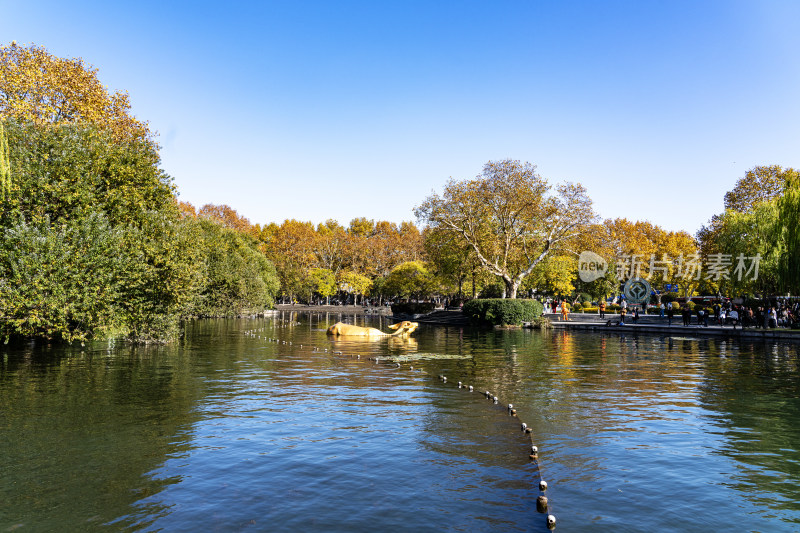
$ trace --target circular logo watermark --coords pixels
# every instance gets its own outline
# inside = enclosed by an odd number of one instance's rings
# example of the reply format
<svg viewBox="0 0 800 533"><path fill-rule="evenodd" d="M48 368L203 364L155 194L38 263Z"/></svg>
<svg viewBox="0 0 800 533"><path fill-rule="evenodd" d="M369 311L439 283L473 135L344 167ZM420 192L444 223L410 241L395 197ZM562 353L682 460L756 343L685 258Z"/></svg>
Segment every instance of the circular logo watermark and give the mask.
<svg viewBox="0 0 800 533"><path fill-rule="evenodd" d="M628 302L632 304L640 304L649 301L652 289L649 283L645 280L641 278L631 278L624 284L623 292Z"/></svg>
<svg viewBox="0 0 800 533"><path fill-rule="evenodd" d="M580 279L584 282L589 283L604 276L608 267L608 263L599 255L593 252L585 251L580 254L578 261L578 271Z"/></svg>

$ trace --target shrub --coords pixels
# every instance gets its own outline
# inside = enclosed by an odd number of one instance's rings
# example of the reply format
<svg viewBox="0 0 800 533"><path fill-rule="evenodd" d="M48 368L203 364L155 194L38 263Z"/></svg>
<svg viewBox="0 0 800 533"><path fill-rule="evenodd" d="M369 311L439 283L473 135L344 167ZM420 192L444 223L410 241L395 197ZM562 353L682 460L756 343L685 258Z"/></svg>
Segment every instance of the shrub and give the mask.
<svg viewBox="0 0 800 533"><path fill-rule="evenodd" d="M594 307L588 306L582 308L583 313L598 313L599 309L598 307Z"/></svg>
<svg viewBox="0 0 800 533"><path fill-rule="evenodd" d="M583 307L581 303L577 303L572 307L571 311L576 312L583 312Z"/></svg>
<svg viewBox="0 0 800 533"><path fill-rule="evenodd" d="M399 303L395 303L391 305L391 310L394 315L407 314L407 315L424 314L432 312L435 308L435 303L431 302L403 302Z"/></svg>
<svg viewBox="0 0 800 533"><path fill-rule="evenodd" d="M683 305L686 307L691 311L694 311L696 304L692 301L691 300L687 302Z"/></svg>
<svg viewBox="0 0 800 533"><path fill-rule="evenodd" d="M495 325L520 325L524 322L529 322L542 315L544 306L536 300L524 299L477 299L464 303L463 313L476 323Z"/></svg>

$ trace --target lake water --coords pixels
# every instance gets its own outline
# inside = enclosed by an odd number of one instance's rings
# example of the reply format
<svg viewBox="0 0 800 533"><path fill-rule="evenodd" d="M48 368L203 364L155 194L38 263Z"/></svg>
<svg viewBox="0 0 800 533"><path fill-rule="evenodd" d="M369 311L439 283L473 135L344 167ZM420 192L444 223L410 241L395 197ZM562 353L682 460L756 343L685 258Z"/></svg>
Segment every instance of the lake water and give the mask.
<svg viewBox="0 0 800 533"><path fill-rule="evenodd" d="M551 512L557 517L556 531L800 531L800 381L797 346L683 337L605 335L597 332L486 331L421 325L411 340L331 341L324 329L341 317L335 315L282 313L267 319L197 321L180 344L167 347L135 347L100 344L59 348L38 344L0 346L0 531L547 531L545 516L536 510L539 476L547 480ZM381 317L344 317L349 321L387 329ZM540 448L539 467L528 458L531 437ZM368 358L396 356L401 363L375 362ZM484 389L498 395L498 405L484 398ZM530 438L519 429L522 421L534 430ZM509 401L518 411L517 419L506 412ZM474 392L458 388L457 381L475 386Z"/></svg>

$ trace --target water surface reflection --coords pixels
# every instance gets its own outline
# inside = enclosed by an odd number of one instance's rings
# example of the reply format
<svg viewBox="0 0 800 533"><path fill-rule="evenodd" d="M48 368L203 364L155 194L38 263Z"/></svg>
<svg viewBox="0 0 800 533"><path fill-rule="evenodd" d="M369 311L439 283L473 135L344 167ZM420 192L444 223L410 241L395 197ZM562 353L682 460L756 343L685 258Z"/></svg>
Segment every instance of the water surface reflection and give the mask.
<svg viewBox="0 0 800 533"><path fill-rule="evenodd" d="M1 483L0 530L169 530L371 531L375 530L544 531L543 518L535 511L536 480L517 421L477 393L455 388L458 380L514 403L522 420L533 428L561 531L794 531L800 521L800 496L795 482L800 475L800 390L797 346L681 337L626 336L571 332L492 331L421 326L411 340L328 339L324 329L341 319L386 330L386 318L284 313L272 319L199 321L180 345L166 348L90 347L69 350L42 346L6 347L0 372L0 450L6 460ZM412 356L422 353L462 357L405 362L401 369L368 361L374 356ZM448 375L447 385L434 377Z"/></svg>

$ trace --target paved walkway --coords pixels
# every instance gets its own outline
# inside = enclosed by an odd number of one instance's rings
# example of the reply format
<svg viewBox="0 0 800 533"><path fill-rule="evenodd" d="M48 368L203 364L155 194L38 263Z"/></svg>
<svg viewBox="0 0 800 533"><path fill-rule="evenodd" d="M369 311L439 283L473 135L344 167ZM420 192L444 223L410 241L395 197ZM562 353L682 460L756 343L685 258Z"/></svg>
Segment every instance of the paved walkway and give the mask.
<svg viewBox="0 0 800 533"><path fill-rule="evenodd" d="M634 324L629 314L624 325L619 325L620 315L607 313L605 318L601 319L598 314L570 313L568 322L562 321L560 315L548 313L543 316L550 319L554 328L568 329L596 330L622 332L640 332L644 333L673 334L677 332L691 333L695 335L775 339L784 339L800 341L800 330L793 330L782 328L765 329L752 327L743 329L739 325L735 328L731 325L719 326L709 319L709 326L698 325L696 316L692 317L691 325L683 326L682 316L675 315L670 326L667 316L662 318L656 315L640 315L638 322ZM612 325L607 325L610 319Z"/></svg>

